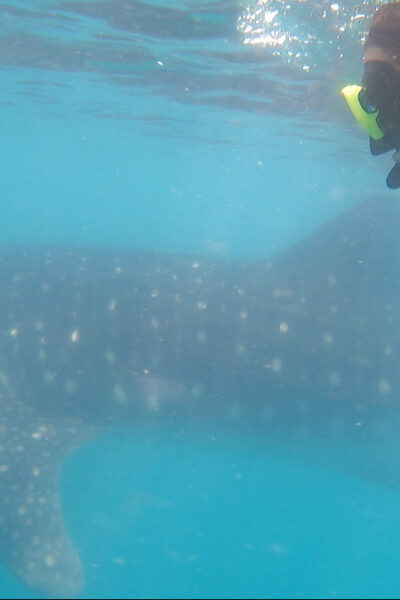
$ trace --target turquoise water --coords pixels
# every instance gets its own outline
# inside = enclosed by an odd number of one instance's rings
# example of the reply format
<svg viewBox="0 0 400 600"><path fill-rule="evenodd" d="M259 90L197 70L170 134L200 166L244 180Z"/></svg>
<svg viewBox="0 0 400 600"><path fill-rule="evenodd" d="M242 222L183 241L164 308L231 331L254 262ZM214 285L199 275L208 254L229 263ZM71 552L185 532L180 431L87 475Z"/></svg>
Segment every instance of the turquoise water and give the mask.
<svg viewBox="0 0 400 600"><path fill-rule="evenodd" d="M68 518L75 537L83 549L84 562L89 565L88 591L99 597L192 597L319 598L397 597L399 591L397 573L400 526L397 518L399 490L357 478L357 472L344 475L338 466L350 458L335 447L330 449L258 443L219 434L214 440L206 433L199 435L188 432L181 439L173 440L160 436L116 439L112 437L95 444L70 460L64 473L64 493L71 507ZM369 458L368 449L363 448L361 461ZM85 467L91 474L88 479L83 472ZM79 489L71 490L71 480Z"/></svg>
<svg viewBox="0 0 400 600"><path fill-rule="evenodd" d="M1 135L0 194L1 200L0 243L107 245L250 259L273 255L368 196L390 197L383 184L391 158L371 159L364 135L354 127L339 96L340 86L361 75L359 34L340 40L348 54L330 53L330 27L319 30L323 51L310 72L288 62L284 44L277 56L266 45L245 45L238 24L244 11L257 3L213 2L52 2L3 2L0 18L4 36L0 45ZM400 592L398 577L400 546L398 451L395 435L375 445L337 447L316 441L258 440L225 433L215 424L204 430L188 429L178 437L161 430L112 433L81 448L63 466L61 484L67 524L81 557L87 580L84 597L111 598L146 597L397 598ZM39 597L2 568L0 572L0 597ZM304 21L304 31L318 29L314 21Z"/></svg>

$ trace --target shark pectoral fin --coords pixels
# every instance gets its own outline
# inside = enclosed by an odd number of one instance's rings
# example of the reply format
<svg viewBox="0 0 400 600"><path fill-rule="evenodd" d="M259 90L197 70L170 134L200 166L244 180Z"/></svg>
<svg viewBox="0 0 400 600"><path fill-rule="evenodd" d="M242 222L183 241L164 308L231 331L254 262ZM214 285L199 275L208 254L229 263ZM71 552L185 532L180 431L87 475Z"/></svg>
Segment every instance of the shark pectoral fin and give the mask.
<svg viewBox="0 0 400 600"><path fill-rule="evenodd" d="M82 441L82 433L72 421L55 422L51 419L40 418L26 406L14 402L0 407L0 552L5 564L25 583L40 592L53 597L72 597L77 595L83 587L83 572L80 560L65 528L58 485L59 469L63 458Z"/></svg>

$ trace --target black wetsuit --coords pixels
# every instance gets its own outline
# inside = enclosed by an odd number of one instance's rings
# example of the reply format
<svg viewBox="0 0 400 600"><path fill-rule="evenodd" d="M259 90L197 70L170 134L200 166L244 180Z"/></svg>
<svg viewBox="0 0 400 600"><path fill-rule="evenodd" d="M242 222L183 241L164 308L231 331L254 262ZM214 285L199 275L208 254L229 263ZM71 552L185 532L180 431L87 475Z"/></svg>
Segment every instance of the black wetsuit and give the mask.
<svg viewBox="0 0 400 600"><path fill-rule="evenodd" d="M376 156L387 152L391 150L399 151L400 147L400 131L394 139L391 134L385 134L385 136L379 140L370 137L370 149L372 154ZM396 162L389 173L386 180L387 186L391 189L396 189L400 187L400 163Z"/></svg>
<svg viewBox="0 0 400 600"><path fill-rule="evenodd" d="M363 80L363 85L366 91L368 99L379 111L379 116L377 122L380 128L385 134L383 138L378 141L370 137L370 147L372 155L379 155L395 149L397 153L400 149L400 71L390 64L383 61L367 61L365 64L365 72ZM395 189L400 187L400 163L396 162L387 177L386 182L389 188Z"/></svg>

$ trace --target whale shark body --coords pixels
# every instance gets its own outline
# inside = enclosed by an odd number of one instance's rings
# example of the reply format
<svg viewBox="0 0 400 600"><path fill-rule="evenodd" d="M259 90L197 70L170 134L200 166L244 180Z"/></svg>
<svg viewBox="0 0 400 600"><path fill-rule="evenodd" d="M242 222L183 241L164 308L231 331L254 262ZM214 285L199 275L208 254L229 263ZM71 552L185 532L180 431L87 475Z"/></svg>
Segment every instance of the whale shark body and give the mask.
<svg viewBox="0 0 400 600"><path fill-rule="evenodd" d="M134 428L152 421L162 424L209 421L242 430L254 427L263 435L280 430L292 435L300 431L319 437L353 434L361 425L368 435L378 435L383 423L398 423L400 304L398 278L400 208L395 202L370 200L354 208L279 255L268 260L248 262L111 249L47 247L5 247L0 250L0 542L2 559L16 575L37 591L55 596L74 596L83 586L82 566L64 524L58 487L58 472L65 455L105 429L128 421Z"/></svg>

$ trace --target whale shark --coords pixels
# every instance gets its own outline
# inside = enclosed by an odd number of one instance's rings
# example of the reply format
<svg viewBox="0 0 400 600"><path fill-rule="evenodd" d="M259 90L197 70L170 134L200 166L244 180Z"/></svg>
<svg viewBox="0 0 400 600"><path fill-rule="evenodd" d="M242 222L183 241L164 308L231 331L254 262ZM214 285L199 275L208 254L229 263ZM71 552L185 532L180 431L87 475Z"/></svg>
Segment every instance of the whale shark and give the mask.
<svg viewBox="0 0 400 600"><path fill-rule="evenodd" d="M115 248L78 247L4 246L0 250L0 556L9 569L34 590L57 598L78 596L85 582L81 562L64 522L58 482L61 465L68 454L106 430L129 422L133 431L147 422L162 425L210 421L240 432L255 427L263 437L278 432L288 436L306 433L317 440L339 436L351 438L361 426L366 436L379 436L385 423L398 424L400 419L398 402L400 337L399 256L400 206L393 200L375 198L360 203L277 255L261 260L246 261Z"/></svg>

